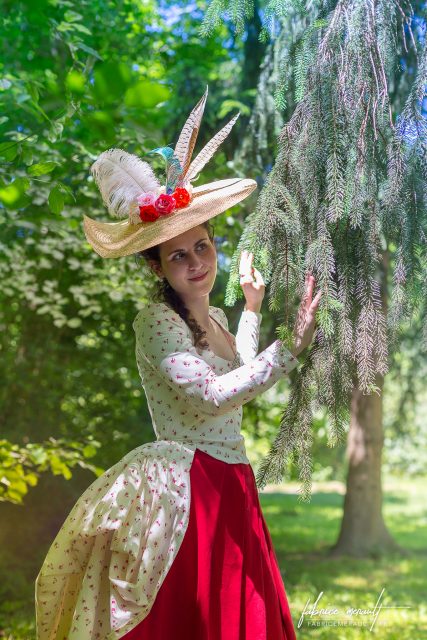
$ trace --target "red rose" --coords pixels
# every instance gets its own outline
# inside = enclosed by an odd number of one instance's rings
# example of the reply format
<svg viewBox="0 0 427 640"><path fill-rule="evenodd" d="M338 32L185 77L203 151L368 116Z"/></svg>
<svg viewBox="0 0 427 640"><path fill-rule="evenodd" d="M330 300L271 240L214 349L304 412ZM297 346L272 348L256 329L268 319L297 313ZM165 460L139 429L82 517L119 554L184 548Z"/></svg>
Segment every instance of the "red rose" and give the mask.
<svg viewBox="0 0 427 640"><path fill-rule="evenodd" d="M162 215L167 215L171 213L176 207L176 203L174 197L168 194L161 194L157 199L154 204L157 211Z"/></svg>
<svg viewBox="0 0 427 640"><path fill-rule="evenodd" d="M139 215L141 220L145 222L149 222L154 221L160 216L160 212L156 209L154 205L147 205L143 206L139 206Z"/></svg>
<svg viewBox="0 0 427 640"><path fill-rule="evenodd" d="M191 197L189 192L184 188L178 188L174 191L173 196L176 202L176 206L177 208L181 208L185 207L189 204Z"/></svg>

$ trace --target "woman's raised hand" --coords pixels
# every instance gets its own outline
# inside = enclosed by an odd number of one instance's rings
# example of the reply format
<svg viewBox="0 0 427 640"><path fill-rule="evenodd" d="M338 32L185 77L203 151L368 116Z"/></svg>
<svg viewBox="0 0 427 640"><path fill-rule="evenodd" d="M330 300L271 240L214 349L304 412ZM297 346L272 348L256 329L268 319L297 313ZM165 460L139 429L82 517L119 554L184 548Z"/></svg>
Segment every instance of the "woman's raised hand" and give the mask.
<svg viewBox="0 0 427 640"><path fill-rule="evenodd" d="M253 253L244 250L241 254L239 268L240 282L246 301L245 309L256 312L260 312L262 302L265 292L265 284L261 274L257 269L252 266L253 258Z"/></svg>
<svg viewBox="0 0 427 640"><path fill-rule="evenodd" d="M304 294L298 311L294 329L294 346L291 351L296 357L309 346L314 336L315 324L315 316L320 300L322 293L320 289L313 300L313 292L315 284L315 277L309 273L306 277ZM259 313L265 293L265 284L261 274L257 269L252 266L253 258L253 253L244 250L241 254L239 268L240 282L246 301L245 309L254 311Z"/></svg>
<svg viewBox="0 0 427 640"><path fill-rule="evenodd" d="M309 346L313 338L315 327L315 316L323 290L318 291L314 299L312 299L315 283L315 279L313 275L307 274L305 284L305 290L297 315L294 331L294 347L291 351L296 356Z"/></svg>

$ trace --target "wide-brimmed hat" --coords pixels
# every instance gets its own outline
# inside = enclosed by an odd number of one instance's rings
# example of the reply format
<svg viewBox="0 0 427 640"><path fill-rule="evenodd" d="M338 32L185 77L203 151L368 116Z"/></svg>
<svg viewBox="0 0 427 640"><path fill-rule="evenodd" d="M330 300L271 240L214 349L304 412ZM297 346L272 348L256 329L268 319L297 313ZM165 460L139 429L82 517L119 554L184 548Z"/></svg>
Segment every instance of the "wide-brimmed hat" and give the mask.
<svg viewBox="0 0 427 640"><path fill-rule="evenodd" d="M239 113L207 143L195 158L191 160L208 94L207 88L205 94L193 109L182 130L175 148L161 147L153 150L146 155L160 154L166 162L166 185L161 185L149 164L138 157L121 149L110 149L102 153L90 168L109 213L123 220L117 222L99 222L84 215L83 225L87 240L99 255L105 258L114 258L132 254L170 239L218 215L247 197L258 186L254 180L243 178L224 179L196 186L191 184L230 132L237 119Z"/></svg>

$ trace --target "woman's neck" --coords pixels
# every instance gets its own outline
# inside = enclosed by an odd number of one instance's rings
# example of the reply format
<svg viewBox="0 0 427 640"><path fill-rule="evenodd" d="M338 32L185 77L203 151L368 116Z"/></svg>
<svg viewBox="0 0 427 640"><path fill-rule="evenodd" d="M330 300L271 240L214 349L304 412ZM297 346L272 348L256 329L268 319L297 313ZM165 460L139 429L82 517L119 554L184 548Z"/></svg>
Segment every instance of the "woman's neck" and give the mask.
<svg viewBox="0 0 427 640"><path fill-rule="evenodd" d="M189 311L190 314L203 329L208 329L210 325L209 306L209 296L207 295L195 299L187 300L183 300L185 306Z"/></svg>

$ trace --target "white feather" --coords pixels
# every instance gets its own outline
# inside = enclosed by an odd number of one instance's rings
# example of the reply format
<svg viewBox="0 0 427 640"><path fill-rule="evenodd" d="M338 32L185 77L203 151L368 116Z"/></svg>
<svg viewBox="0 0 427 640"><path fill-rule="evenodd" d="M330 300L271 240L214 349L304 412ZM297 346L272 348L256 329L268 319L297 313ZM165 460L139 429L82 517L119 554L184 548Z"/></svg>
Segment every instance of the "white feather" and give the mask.
<svg viewBox="0 0 427 640"><path fill-rule="evenodd" d="M125 218L131 215L138 206L136 200L140 194L151 191L156 192L160 185L150 165L142 160L137 156L120 149L109 149L100 155L91 167L91 172L97 184L104 202L108 209L109 213L119 218Z"/></svg>

